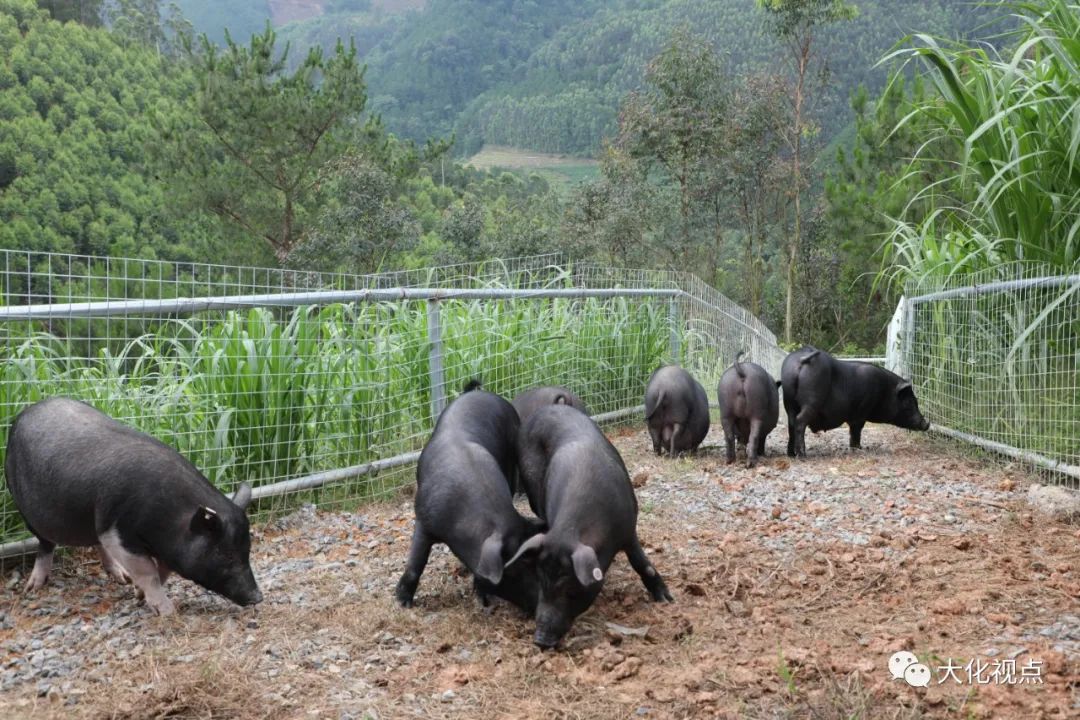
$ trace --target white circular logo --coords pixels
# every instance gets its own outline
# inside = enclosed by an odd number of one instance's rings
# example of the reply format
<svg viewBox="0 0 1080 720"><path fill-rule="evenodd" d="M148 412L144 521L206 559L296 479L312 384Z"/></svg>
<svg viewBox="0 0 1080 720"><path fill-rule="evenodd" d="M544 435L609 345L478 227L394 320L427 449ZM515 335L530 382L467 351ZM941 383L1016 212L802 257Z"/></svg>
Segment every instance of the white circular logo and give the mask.
<svg viewBox="0 0 1080 720"><path fill-rule="evenodd" d="M889 670L893 679L904 679L905 675L905 670L911 665L918 663L918 659L913 653L906 651L898 651L889 658L888 665Z"/></svg>

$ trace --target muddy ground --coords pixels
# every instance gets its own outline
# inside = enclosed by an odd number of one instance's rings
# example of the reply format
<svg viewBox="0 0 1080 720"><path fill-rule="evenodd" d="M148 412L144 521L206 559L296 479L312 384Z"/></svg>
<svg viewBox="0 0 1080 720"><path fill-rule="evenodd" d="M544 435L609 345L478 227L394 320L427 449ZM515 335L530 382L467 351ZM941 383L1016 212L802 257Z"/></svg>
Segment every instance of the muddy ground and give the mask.
<svg viewBox="0 0 1080 720"><path fill-rule="evenodd" d="M311 508L257 529L253 562L268 601L255 609L241 609L174 577L168 588L179 609L175 618L155 618L130 590L107 579L91 552L75 552L59 558L49 587L28 599L17 592L27 568L8 570L0 596L0 717L161 718L630 718L1080 718L1080 529L1035 516L1023 500L1028 478L1017 470L962 456L956 446L891 428L867 428L862 452L848 453L843 430L807 438L811 458L793 463L782 457L782 427L769 440L769 457L755 470L723 464L717 423L701 454L684 460L655 459L643 428L612 431L638 488L642 544L676 596L674 605L652 604L623 556L616 560L600 598L556 651L542 652L531 644L535 624L504 603L482 611L454 557L437 548L421 581L415 610L396 607L391 593L404 564L412 522L408 496L350 513L317 513ZM932 670L929 687L914 687L889 675L887 659L898 650L910 650Z"/></svg>

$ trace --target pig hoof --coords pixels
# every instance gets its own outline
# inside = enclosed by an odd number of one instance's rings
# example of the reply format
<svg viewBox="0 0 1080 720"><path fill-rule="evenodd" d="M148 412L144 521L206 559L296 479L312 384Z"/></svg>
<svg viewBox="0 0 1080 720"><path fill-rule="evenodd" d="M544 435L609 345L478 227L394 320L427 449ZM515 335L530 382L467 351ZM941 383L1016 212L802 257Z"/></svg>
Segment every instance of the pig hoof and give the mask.
<svg viewBox="0 0 1080 720"><path fill-rule="evenodd" d="M404 608L413 608L415 604L413 594L399 590L396 594L396 599L399 605Z"/></svg>
<svg viewBox="0 0 1080 720"><path fill-rule="evenodd" d="M156 603L151 603L151 606L158 616L165 617L175 614L175 607L172 601L168 597L164 597Z"/></svg>
<svg viewBox="0 0 1080 720"><path fill-rule="evenodd" d="M662 583L652 590L651 593L652 599L656 602L673 602L673 597L665 584Z"/></svg>
<svg viewBox="0 0 1080 720"><path fill-rule="evenodd" d="M106 571L111 577L121 584L132 584L131 577L126 572L119 568L111 568Z"/></svg>
<svg viewBox="0 0 1080 720"><path fill-rule="evenodd" d="M29 594L34 592L44 586L48 580L48 576L43 576L43 577L32 574L28 581L24 586L23 592Z"/></svg>

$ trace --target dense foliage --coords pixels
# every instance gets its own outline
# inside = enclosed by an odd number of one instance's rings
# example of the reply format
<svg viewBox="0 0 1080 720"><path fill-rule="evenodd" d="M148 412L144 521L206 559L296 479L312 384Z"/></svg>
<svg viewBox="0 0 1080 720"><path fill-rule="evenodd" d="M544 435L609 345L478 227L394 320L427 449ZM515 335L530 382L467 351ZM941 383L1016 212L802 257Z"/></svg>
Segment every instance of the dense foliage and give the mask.
<svg viewBox="0 0 1080 720"><path fill-rule="evenodd" d="M952 149L959 162L948 172L935 172L940 154L920 147L909 169L914 176L932 175L936 181L913 192L890 238L900 277L946 276L989 268L1011 261L1033 262L1068 270L1080 265L1080 72L1080 7L1066 0L1010 3L1022 20L1008 52L1000 55L991 48L962 46L927 35L918 35L896 55L922 62L937 92L916 105L913 117L920 125L922 136Z"/></svg>
<svg viewBox="0 0 1080 720"><path fill-rule="evenodd" d="M0 246L9 248L178 259L205 258L214 242L204 219L194 215L184 227L168 214L166 191L147 162L144 147L153 133L147 111L163 99L184 96L191 92L192 76L167 58L142 45L125 43L105 30L51 20L30 0L1 0L0 5ZM244 257L245 253L223 253L222 259Z"/></svg>
<svg viewBox="0 0 1080 720"><path fill-rule="evenodd" d="M327 2L323 17L218 43L194 38L160 0L121 0L103 5L104 20L70 14L84 4L0 0L0 246L53 251L219 261L360 272L558 250L605 262L693 270L779 329L785 321L784 293L791 287L793 334L834 349L879 345L895 287L873 278L881 267L981 267L1003 259L1036 259L1068 265L1076 256L1074 156L1070 43L1075 31L1075 5L1045 1L1057 14L1029 11L1023 35L1001 35L1001 25L977 30L1016 56L924 36L875 70L873 64L906 26L946 35L969 31L1002 10L951 3L894 3L862 2L853 21L819 28L813 46L827 71L807 74L804 115L797 119L794 76L755 1L623 0L616 2ZM491 138L531 148L598 149L600 177L573 188L554 190L537 175L477 171L455 163L450 156ZM928 61L924 70L911 61L879 93L880 82L905 59ZM355 47L335 42L342 31L360 39Z"/></svg>
<svg viewBox="0 0 1080 720"><path fill-rule="evenodd" d="M80 341L45 333L5 336L6 362L0 365L0 433L5 434L15 414L29 403L57 394L83 399L113 417L122 418L176 448L223 488L246 480L256 486L304 474L352 466L420 448L432 427L425 302L305 307L278 314L264 308L167 322L116 349L88 358ZM577 389L595 411L604 412L636 404L644 389L644 381L669 349L670 333L666 305L620 299L509 302L444 301L441 305L445 386L457 389L482 368L499 368L484 375L485 387L508 396L554 376ZM0 543L25 534L9 493L0 490L0 528ZM376 488L367 476L338 491L355 500L370 496ZM559 341L536 342L537 332Z"/></svg>

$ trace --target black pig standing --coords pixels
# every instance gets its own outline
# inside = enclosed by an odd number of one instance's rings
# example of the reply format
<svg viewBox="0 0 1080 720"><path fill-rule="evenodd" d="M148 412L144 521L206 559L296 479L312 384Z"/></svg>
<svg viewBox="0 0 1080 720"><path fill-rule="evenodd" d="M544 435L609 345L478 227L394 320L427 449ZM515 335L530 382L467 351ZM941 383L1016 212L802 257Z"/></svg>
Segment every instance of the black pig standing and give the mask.
<svg viewBox="0 0 1080 720"><path fill-rule="evenodd" d="M525 564L505 571L504 564L528 538L544 528L540 522L524 519L514 508L509 481L516 469L516 436L520 424L513 406L500 396L477 389L480 383L471 381L463 393L442 411L431 438L422 451L417 467L417 487L414 505L416 520L406 568L397 585L396 598L403 607L410 607L433 544L441 541L473 572L475 589L485 607L491 594L500 596L532 614L538 593L535 572Z"/></svg>
<svg viewBox="0 0 1080 720"><path fill-rule="evenodd" d="M655 601L673 600L663 580L647 558L637 537L636 522L638 509L635 495L621 456L589 417L565 405L551 405L535 412L521 430L518 443L521 474L532 509L550 526L547 532L529 538L507 564L508 571L526 558L534 558L540 586L535 643L544 648L553 647L569 630L575 618L589 608L601 590L605 574L617 552L623 551Z"/></svg>
<svg viewBox="0 0 1080 720"><path fill-rule="evenodd" d="M648 382L645 397L645 417L653 443L654 452L658 455L665 448L673 458L679 452L696 450L708 433L710 420L708 400L704 387L685 370L675 365L655 369Z"/></svg>
<svg viewBox="0 0 1080 720"><path fill-rule="evenodd" d="M868 363L837 360L826 352L807 345L785 357L782 367L781 377L789 437L787 452L789 456L806 456L805 432L808 427L815 432L833 429L846 422L849 427L851 448L860 448L861 431L866 422L889 423L903 428L922 431L928 430L931 424L920 413L911 383L892 372Z"/></svg>
<svg viewBox="0 0 1080 720"><path fill-rule="evenodd" d="M535 411L547 405L556 404L566 404L579 410L587 415L588 411L582 400L570 390L561 386L540 386L520 393L513 399L512 403L519 416L522 425Z"/></svg>
<svg viewBox="0 0 1080 720"><path fill-rule="evenodd" d="M740 363L739 359L743 353L739 351L732 366L725 371L718 384L718 400L726 444L726 461L732 464L735 460L735 438L747 448L747 468L754 467L759 455L764 455L766 437L777 425L779 413L779 383L761 366L751 362Z"/></svg>
<svg viewBox="0 0 1080 720"><path fill-rule="evenodd" d="M172 571L243 606L263 600L250 565L250 530L245 510L251 499L250 485L242 485L231 500L214 487L190 462L170 447L78 401L57 397L30 405L17 416L10 428L5 466L8 487L28 527L41 543L26 590L39 589L49 578L55 545L95 546L106 570L120 581L132 581L155 611L166 616L175 610L162 585Z"/></svg>

